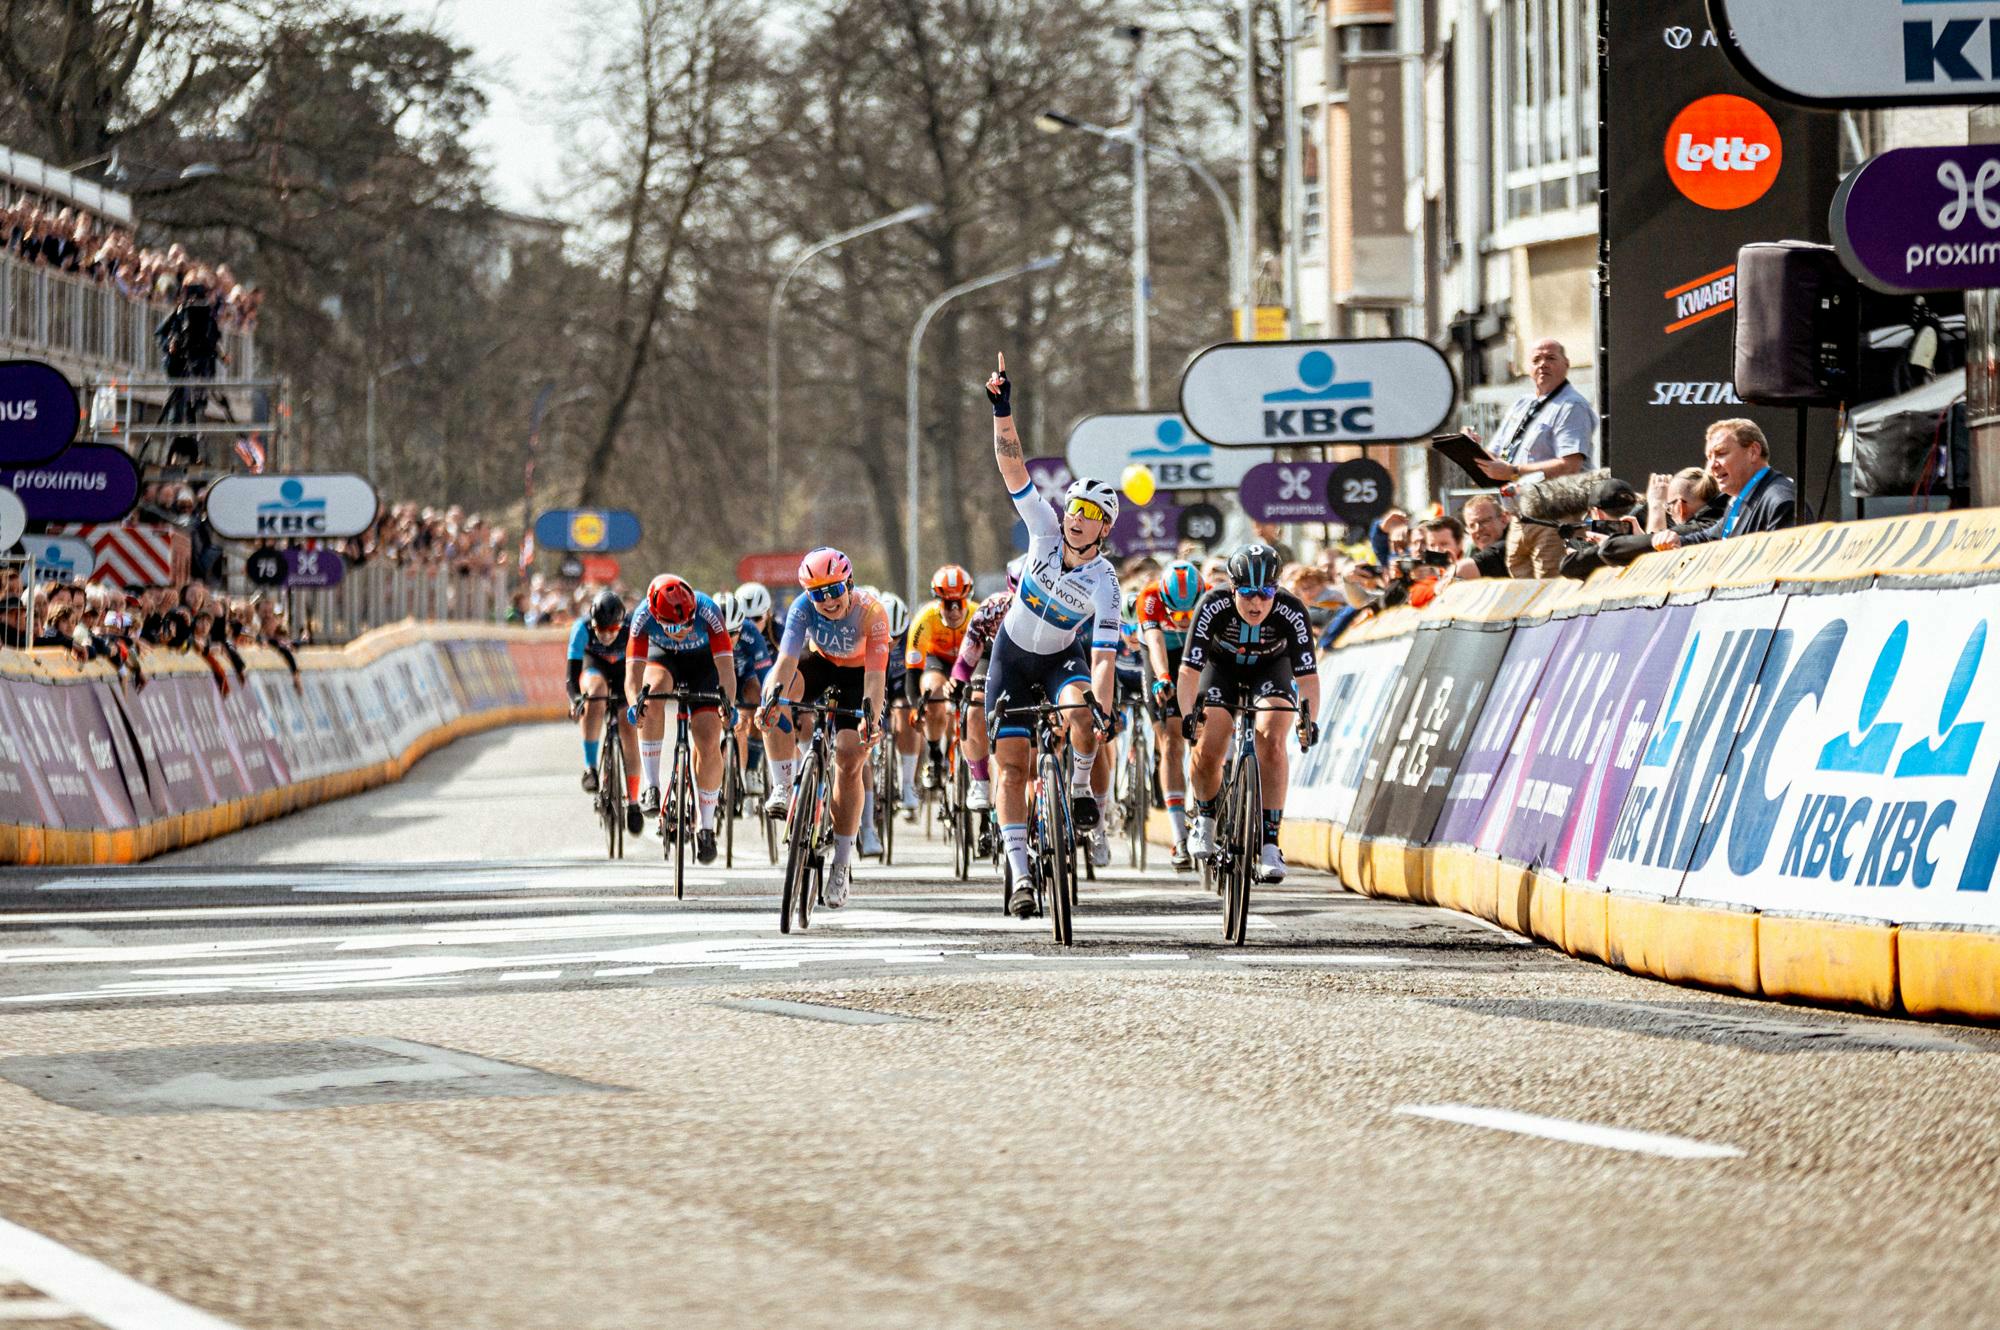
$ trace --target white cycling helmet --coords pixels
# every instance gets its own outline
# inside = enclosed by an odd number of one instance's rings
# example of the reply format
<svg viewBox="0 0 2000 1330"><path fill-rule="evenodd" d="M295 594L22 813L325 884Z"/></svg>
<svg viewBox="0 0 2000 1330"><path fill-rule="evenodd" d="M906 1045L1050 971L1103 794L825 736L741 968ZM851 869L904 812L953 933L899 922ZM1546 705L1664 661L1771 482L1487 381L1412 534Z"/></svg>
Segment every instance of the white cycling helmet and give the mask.
<svg viewBox="0 0 2000 1330"><path fill-rule="evenodd" d="M717 594L714 599L723 616L727 630L733 635L741 631L745 621L745 616L739 599L735 593L724 591Z"/></svg>
<svg viewBox="0 0 2000 1330"><path fill-rule="evenodd" d="M734 595L745 618L752 620L760 619L770 614L773 608L772 595L764 583L748 580L735 589Z"/></svg>
<svg viewBox="0 0 2000 1330"><path fill-rule="evenodd" d="M1093 503L1104 511L1108 522L1115 523L1119 513L1119 495L1111 485L1101 481L1085 478L1073 480L1065 494L1065 512L1070 501L1080 499Z"/></svg>
<svg viewBox="0 0 2000 1330"><path fill-rule="evenodd" d="M888 614L889 627L892 638L900 636L907 630L910 620L910 615L907 605L902 598L892 593L885 593L877 596Z"/></svg>

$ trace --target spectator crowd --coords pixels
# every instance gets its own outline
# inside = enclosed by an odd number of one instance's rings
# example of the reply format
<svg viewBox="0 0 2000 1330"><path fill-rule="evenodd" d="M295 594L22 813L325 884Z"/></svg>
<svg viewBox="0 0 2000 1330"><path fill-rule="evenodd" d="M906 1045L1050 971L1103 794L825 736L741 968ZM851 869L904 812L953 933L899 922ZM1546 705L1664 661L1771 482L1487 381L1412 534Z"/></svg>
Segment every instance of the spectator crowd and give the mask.
<svg viewBox="0 0 2000 1330"><path fill-rule="evenodd" d="M23 262L46 267L115 289L129 299L174 304L186 293L202 291L212 300L216 325L225 332L254 330L262 293L240 282L227 263L211 264L193 258L180 243L157 249L140 246L132 230L100 224L92 214L67 206L58 207L25 194L0 211L0 229L4 229L8 252Z"/></svg>

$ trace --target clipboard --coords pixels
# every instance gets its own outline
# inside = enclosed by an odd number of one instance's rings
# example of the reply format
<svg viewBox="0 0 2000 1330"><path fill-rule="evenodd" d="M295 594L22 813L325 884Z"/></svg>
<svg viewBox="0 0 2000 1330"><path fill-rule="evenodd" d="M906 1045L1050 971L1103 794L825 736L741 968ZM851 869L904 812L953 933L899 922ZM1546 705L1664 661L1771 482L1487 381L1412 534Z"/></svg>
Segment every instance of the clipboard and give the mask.
<svg viewBox="0 0 2000 1330"><path fill-rule="evenodd" d="M1499 489L1501 483L1487 476L1477 467L1479 462L1497 460L1478 443L1462 432L1432 437L1430 446L1456 465L1469 479L1473 486L1483 489Z"/></svg>

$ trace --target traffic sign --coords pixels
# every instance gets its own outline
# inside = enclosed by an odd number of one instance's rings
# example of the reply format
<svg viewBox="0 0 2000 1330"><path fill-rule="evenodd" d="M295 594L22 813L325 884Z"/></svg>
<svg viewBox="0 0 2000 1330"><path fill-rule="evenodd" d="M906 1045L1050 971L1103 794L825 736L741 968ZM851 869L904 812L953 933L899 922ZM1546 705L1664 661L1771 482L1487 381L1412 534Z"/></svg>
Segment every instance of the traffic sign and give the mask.
<svg viewBox="0 0 2000 1330"><path fill-rule="evenodd" d="M1175 413L1109 413L1085 417L1074 426L1067 441L1066 458L1071 473L1116 486L1128 466L1141 462L1152 470L1158 491L1234 490L1251 467L1275 457L1275 452L1220 452L1190 430L1188 422Z"/></svg>
<svg viewBox="0 0 2000 1330"><path fill-rule="evenodd" d="M259 546L245 559L245 574L253 584L265 587L278 587L284 585L288 572L288 565L283 551L273 546Z"/></svg>
<svg viewBox="0 0 2000 1330"><path fill-rule="evenodd" d="M1193 434L1223 448L1330 443L1391 443L1425 438L1442 426L1456 404L1456 379L1441 351L1414 337L1364 340L1220 344L1201 351L1189 362L1180 384L1180 410Z"/></svg>
<svg viewBox="0 0 2000 1330"><path fill-rule="evenodd" d="M344 579L346 565L344 556L332 549L294 547L285 551L286 569L285 586L302 589L322 589L339 585Z"/></svg>
<svg viewBox="0 0 2000 1330"><path fill-rule="evenodd" d="M553 509L542 512L535 520L533 531L537 546L551 550L602 553L621 552L635 547L640 542L643 527L637 514L621 509Z"/></svg>
<svg viewBox="0 0 2000 1330"><path fill-rule="evenodd" d="M767 584L784 586L795 583L800 566L809 550L772 551L749 554L740 558L735 570L739 581L755 581Z"/></svg>
<svg viewBox="0 0 2000 1330"><path fill-rule="evenodd" d="M1178 533L1182 539L1196 541L1210 550L1220 540L1223 532L1224 515L1218 507L1206 502L1198 502L1181 509L1178 521Z"/></svg>
<svg viewBox="0 0 2000 1330"><path fill-rule="evenodd" d="M1332 468L1327 480L1327 504L1346 526L1364 530L1393 506L1394 482L1387 468L1372 459L1361 458L1345 461Z"/></svg>
<svg viewBox="0 0 2000 1330"><path fill-rule="evenodd" d="M0 360L0 464L11 466L35 466L56 458L71 444L81 423L80 397L65 376L51 365L33 360Z"/></svg>
<svg viewBox="0 0 2000 1330"><path fill-rule="evenodd" d="M1334 470L1334 464L1322 462L1277 462L1259 465L1247 475L1239 489L1239 499L1247 516L1260 522L1331 521L1335 515L1328 501L1327 483Z"/></svg>

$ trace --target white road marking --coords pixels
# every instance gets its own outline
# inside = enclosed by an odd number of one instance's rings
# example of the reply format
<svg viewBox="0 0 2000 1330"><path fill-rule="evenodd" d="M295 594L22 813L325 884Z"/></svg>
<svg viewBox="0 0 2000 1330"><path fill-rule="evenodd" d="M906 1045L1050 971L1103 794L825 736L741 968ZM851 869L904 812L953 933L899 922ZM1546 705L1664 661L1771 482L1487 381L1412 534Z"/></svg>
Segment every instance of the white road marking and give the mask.
<svg viewBox="0 0 2000 1330"><path fill-rule="evenodd" d="M66 1304L50 1299L42 1298L24 1299L0 1300L0 1322L15 1323L41 1322L78 1319L78 1313Z"/></svg>
<svg viewBox="0 0 2000 1330"><path fill-rule="evenodd" d="M1191 958L1188 953L1150 952L1135 952L1129 954L1125 959L1152 961L1187 960Z"/></svg>
<svg viewBox="0 0 2000 1330"><path fill-rule="evenodd" d="M562 974L561 970L536 970L534 971L516 971L503 973L497 976L498 982L524 982L560 979Z"/></svg>
<svg viewBox="0 0 2000 1330"><path fill-rule="evenodd" d="M1425 963L1407 957L1365 954L1317 955L1262 955L1251 953L1240 956L1245 964L1282 965L1318 965L1337 966L1344 965L1401 966Z"/></svg>
<svg viewBox="0 0 2000 1330"><path fill-rule="evenodd" d="M183 1304L45 1236L0 1219L0 1268L110 1330L240 1330L233 1324Z"/></svg>
<svg viewBox="0 0 2000 1330"><path fill-rule="evenodd" d="M574 896L500 899L485 902L447 899L405 902L359 902L343 904L236 906L201 906L158 909L94 910L6 914L5 920L8 925L38 925L70 923L203 921L271 917L327 917L363 913L371 915L395 913L445 913L456 911L520 910L626 904L657 906L662 898L658 894L608 897Z"/></svg>
<svg viewBox="0 0 2000 1330"><path fill-rule="evenodd" d="M648 976L656 972L658 967L650 966L630 966L628 967L617 967L595 971L593 977L598 978L607 978L641 976Z"/></svg>
<svg viewBox="0 0 2000 1330"><path fill-rule="evenodd" d="M1398 1106L1395 1113L1634 1153L1681 1159L1742 1158L1744 1151L1732 1146L1711 1144L1675 1136L1644 1132L1494 1108L1448 1104Z"/></svg>

